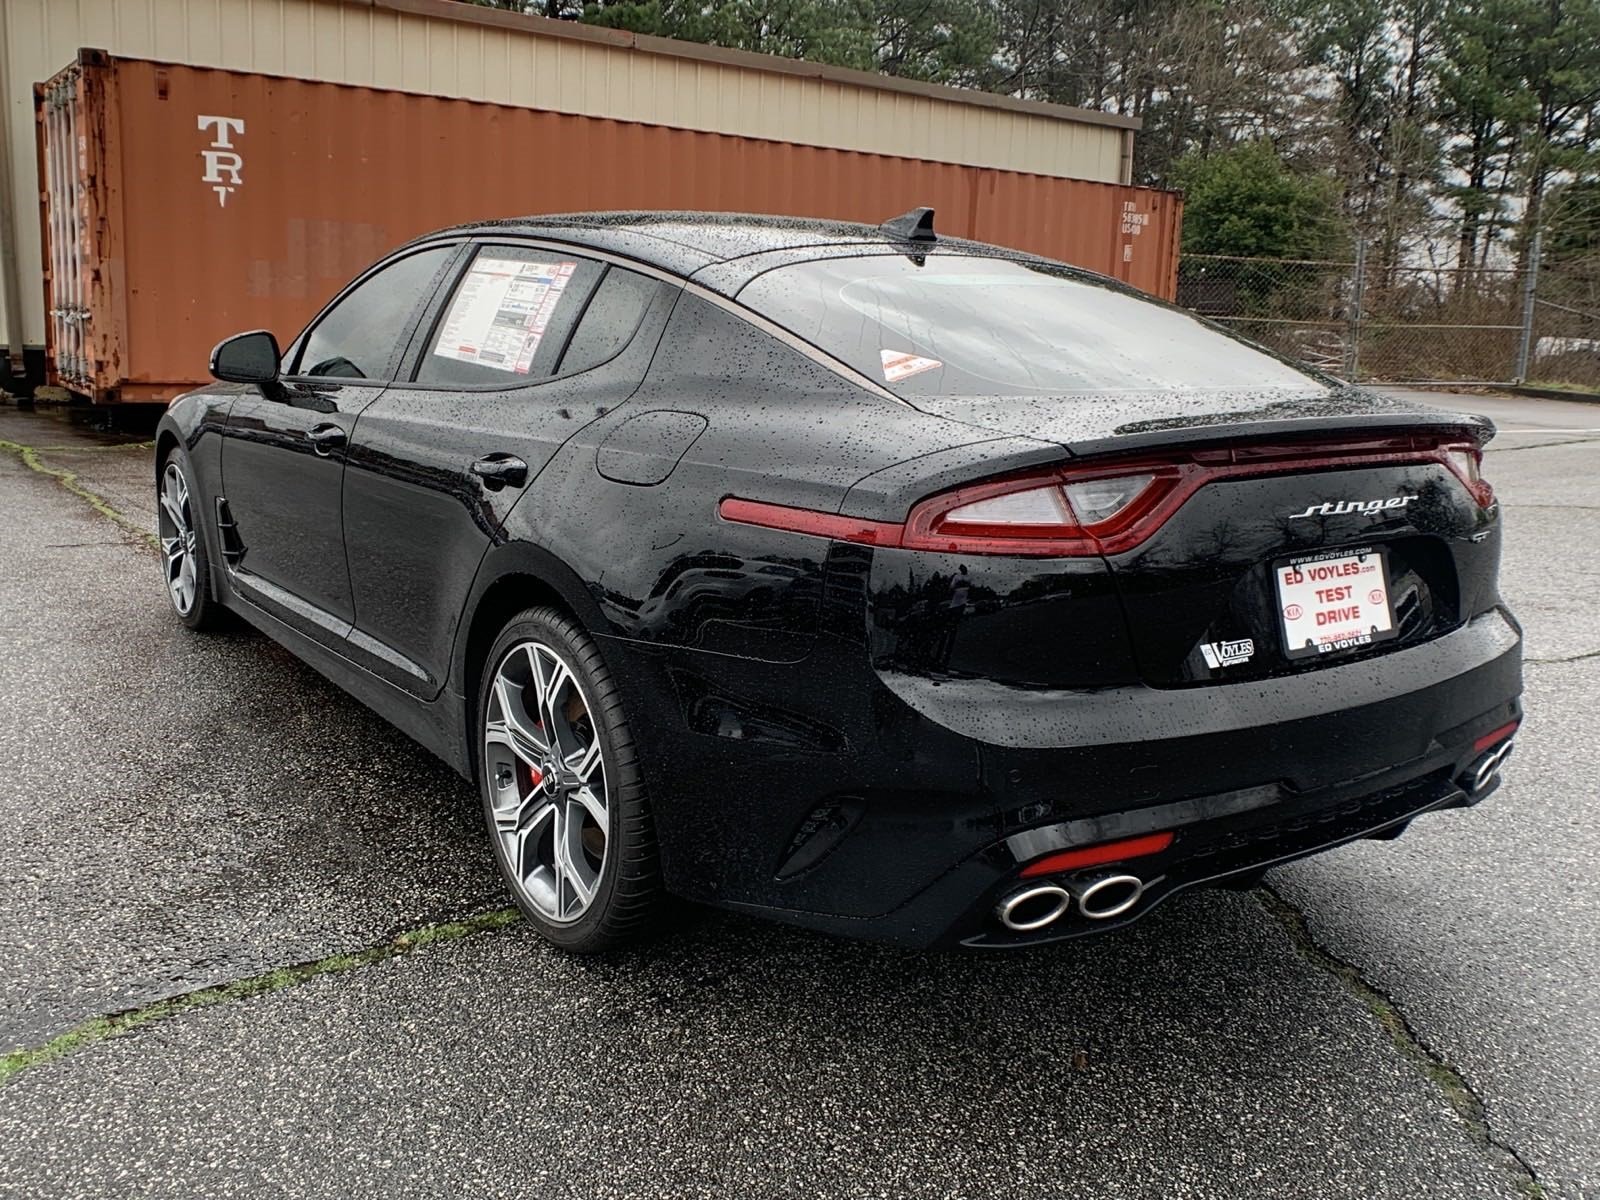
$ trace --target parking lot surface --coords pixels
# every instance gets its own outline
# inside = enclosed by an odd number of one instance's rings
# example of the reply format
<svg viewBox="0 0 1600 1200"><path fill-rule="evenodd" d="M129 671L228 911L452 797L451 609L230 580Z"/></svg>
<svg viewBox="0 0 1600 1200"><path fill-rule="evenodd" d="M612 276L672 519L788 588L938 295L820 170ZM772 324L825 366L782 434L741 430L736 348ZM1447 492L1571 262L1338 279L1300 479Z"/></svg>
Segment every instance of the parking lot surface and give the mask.
<svg viewBox="0 0 1600 1200"><path fill-rule="evenodd" d="M0 915L0 1194L21 1196L444 1195L831 1197L1600 1196L1600 619L1600 406L1465 395L1433 401L1489 413L1503 428L1485 467L1506 508L1503 590L1527 628L1527 720L1502 790L1476 809L1422 818L1400 842L1360 844L1271 873L1266 889L1182 895L1124 933L1009 956L915 955L694 911L656 945L598 961L551 952L507 911L469 785L260 635L193 636L170 615L159 581L149 443L82 430L56 415L0 408L0 817L6 832Z"/></svg>

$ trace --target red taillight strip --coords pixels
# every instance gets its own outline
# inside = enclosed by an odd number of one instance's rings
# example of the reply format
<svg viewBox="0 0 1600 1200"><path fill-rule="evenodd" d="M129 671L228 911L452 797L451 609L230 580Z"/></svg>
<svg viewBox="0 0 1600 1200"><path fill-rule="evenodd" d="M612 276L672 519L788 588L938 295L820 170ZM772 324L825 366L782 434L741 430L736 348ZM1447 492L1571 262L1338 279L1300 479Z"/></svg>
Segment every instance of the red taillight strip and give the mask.
<svg viewBox="0 0 1600 1200"><path fill-rule="evenodd" d="M728 521L876 546L896 546L900 544L903 526L896 523L874 521L788 506L748 500L735 497L726 497L719 502L718 514Z"/></svg>
<svg viewBox="0 0 1600 1200"><path fill-rule="evenodd" d="M1520 721L1513 721L1494 730L1476 739L1473 746L1474 752L1480 752L1508 738L1516 732L1520 725Z"/></svg>
<svg viewBox="0 0 1600 1200"><path fill-rule="evenodd" d="M1144 541L1201 488L1215 481L1377 465L1442 465L1453 474L1484 509L1494 502L1489 484L1467 478L1450 456L1452 449L1478 451L1476 444L1452 440L1427 444L1403 435L1335 445L1277 443L1199 450L1180 460L1135 457L1086 461L980 482L927 498L913 506L904 525L732 497L719 501L719 515L731 521L867 545L959 553L1037 557L1065 557L1121 554ZM1037 487L1054 486L1137 473L1154 474L1154 482L1123 510L1104 521L1086 526L984 526L961 522L940 527L941 516L976 501Z"/></svg>
<svg viewBox="0 0 1600 1200"><path fill-rule="evenodd" d="M1173 832L1167 831L1053 854L1033 861L1022 869L1020 877L1030 878L1157 854L1171 846L1175 836Z"/></svg>

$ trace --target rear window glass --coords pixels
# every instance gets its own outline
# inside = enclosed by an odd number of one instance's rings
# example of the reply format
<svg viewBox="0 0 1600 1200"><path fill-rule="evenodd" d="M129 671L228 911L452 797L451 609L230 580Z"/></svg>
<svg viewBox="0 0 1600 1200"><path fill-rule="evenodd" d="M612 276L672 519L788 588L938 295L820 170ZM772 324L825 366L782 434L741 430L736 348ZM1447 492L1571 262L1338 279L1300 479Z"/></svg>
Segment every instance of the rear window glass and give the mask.
<svg viewBox="0 0 1600 1200"><path fill-rule="evenodd" d="M1053 395L1090 392L1281 390L1299 392L1325 387L1321 381L1172 307L1144 300L1046 266L993 258L936 253L920 259L899 254L810 261L774 269L755 278L738 294L739 301L904 396Z"/></svg>

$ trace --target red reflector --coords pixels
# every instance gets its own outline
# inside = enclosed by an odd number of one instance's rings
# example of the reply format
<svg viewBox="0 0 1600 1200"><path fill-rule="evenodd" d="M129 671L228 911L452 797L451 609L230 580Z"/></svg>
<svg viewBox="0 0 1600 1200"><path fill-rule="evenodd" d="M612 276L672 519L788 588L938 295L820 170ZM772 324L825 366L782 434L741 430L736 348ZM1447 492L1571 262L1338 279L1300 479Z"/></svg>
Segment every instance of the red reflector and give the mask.
<svg viewBox="0 0 1600 1200"><path fill-rule="evenodd" d="M1053 854L1029 863L1020 873L1022 877L1034 877L1155 854L1167 849L1174 840L1174 832L1168 831Z"/></svg>
<svg viewBox="0 0 1600 1200"><path fill-rule="evenodd" d="M728 521L824 537L844 541L870 545L895 546L900 544L902 526L896 523L882 522L726 496L718 505L719 516Z"/></svg>
<svg viewBox="0 0 1600 1200"><path fill-rule="evenodd" d="M1473 747L1475 752L1482 751L1504 740L1515 733L1521 723L1518 721L1513 721L1490 732L1476 739Z"/></svg>

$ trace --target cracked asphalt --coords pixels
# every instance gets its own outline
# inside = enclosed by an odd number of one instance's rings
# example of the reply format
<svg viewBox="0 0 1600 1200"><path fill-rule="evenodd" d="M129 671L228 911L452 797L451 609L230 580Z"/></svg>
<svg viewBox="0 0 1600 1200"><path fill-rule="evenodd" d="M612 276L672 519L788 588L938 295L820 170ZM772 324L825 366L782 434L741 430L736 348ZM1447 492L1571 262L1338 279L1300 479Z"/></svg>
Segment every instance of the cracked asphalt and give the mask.
<svg viewBox="0 0 1600 1200"><path fill-rule="evenodd" d="M1504 429L1485 468L1506 506L1505 592L1528 628L1527 721L1502 791L1477 809L1421 819L1401 841L1354 846L1272 873L1269 892L1186 894L1125 933L1014 956L914 955L698 912L657 945L602 961L568 959L498 914L505 902L467 785L260 635L191 636L167 612L153 548L40 466L143 527L154 523L149 447L71 427L57 415L0 412L0 821L0 1196L976 1197L981 1196L1600 1197L1600 658L1600 406L1467 395L1435 401L1490 413Z"/></svg>

